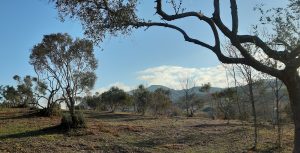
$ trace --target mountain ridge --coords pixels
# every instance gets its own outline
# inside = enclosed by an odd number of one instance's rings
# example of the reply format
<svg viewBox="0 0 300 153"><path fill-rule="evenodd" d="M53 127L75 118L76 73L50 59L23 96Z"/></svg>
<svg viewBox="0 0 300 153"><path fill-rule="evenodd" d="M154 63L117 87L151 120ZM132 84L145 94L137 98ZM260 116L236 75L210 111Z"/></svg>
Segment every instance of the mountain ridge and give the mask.
<svg viewBox="0 0 300 153"><path fill-rule="evenodd" d="M184 89L180 89L178 90L174 89L161 85L151 85L145 89L149 90L147 91L153 92L158 89L161 88L167 90L171 91L170 92L170 97L173 102L177 102L179 99L185 95L185 93ZM190 91L191 89L191 93L194 94L201 96L203 96L207 93L200 91L201 87L200 86L196 86L196 87L189 88ZM215 87L211 87L210 92L211 93L218 92L224 89L225 88ZM130 92L132 92L131 90Z"/></svg>

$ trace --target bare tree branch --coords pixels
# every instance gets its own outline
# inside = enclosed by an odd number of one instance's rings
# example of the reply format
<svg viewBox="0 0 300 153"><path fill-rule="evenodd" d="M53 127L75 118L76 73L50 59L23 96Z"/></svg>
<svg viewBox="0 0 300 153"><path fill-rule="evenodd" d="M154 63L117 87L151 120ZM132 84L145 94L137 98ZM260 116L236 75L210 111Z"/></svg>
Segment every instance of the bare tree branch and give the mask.
<svg viewBox="0 0 300 153"><path fill-rule="evenodd" d="M236 0L230 0L231 7L232 25L232 31L234 35L237 35L238 31L238 25L239 21L238 20L238 16L237 5Z"/></svg>

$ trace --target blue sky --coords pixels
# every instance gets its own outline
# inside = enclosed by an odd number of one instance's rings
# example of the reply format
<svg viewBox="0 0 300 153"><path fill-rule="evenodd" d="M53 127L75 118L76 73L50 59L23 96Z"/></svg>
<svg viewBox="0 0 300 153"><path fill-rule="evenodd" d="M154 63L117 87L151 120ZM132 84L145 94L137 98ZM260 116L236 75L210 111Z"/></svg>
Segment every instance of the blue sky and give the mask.
<svg viewBox="0 0 300 153"><path fill-rule="evenodd" d="M98 79L94 88L103 90L112 85L118 85L128 89L136 86L141 83L148 85L155 84L161 84L176 88L176 75L181 73L191 75L198 75L198 84L219 79L219 83L211 83L216 86L221 86L224 81L224 73L220 67L216 57L209 51L201 47L185 42L180 34L168 29L158 28L151 28L145 31L144 29L135 30L130 36L108 37L100 45L103 50L95 48L96 55L99 62L99 67L97 70ZM32 66L28 64L30 51L33 46L41 41L44 34L63 32L67 32L73 37L83 37L83 31L79 22L70 20L63 22L59 21L57 13L53 5L48 3L48 0L2 0L0 7L0 17L1 21L0 28L0 85L14 84L12 77L16 74L21 76L30 75L34 75ZM258 18L257 14L253 10L254 5L263 2L260 0L238 0L240 16L240 33L246 33L250 30L250 26L256 22ZM213 40L210 32L207 27L193 19L176 22L186 29L191 35L209 42ZM205 12L211 12L211 3L207 0L204 2L200 0L184 0L186 6L194 10ZM154 3L150 0L143 0L139 7L139 14L155 20L154 13ZM227 2L222 5L223 11L224 22L230 25L228 5ZM283 4L284 2L280 0L267 0L262 1L270 6L278 6ZM205 14L210 15L211 13Z"/></svg>

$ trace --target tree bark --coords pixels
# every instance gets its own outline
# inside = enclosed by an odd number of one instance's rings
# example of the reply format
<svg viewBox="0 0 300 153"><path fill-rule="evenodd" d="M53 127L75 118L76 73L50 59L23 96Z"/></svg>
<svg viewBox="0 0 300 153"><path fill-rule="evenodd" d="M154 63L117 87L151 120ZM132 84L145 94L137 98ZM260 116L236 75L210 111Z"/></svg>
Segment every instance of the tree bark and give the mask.
<svg viewBox="0 0 300 153"><path fill-rule="evenodd" d="M76 122L75 117L75 102L73 98L71 97L69 97L70 105L70 109L69 107L70 113L72 120L73 123Z"/></svg>
<svg viewBox="0 0 300 153"><path fill-rule="evenodd" d="M282 147L281 143L282 135L281 136L282 131L281 124L280 113L279 109L280 111L279 105L280 99L279 94L280 88L278 82L278 78L276 78L275 81L275 91L276 107L276 116L277 132L277 145L280 149Z"/></svg>
<svg viewBox="0 0 300 153"><path fill-rule="evenodd" d="M292 72L294 73L285 73L288 74L283 80L287 88L289 95L290 103L293 114L294 126L295 127L294 134L294 148L293 153L300 153L300 78L297 71Z"/></svg>
<svg viewBox="0 0 300 153"><path fill-rule="evenodd" d="M257 123L257 119L256 110L254 97L253 88L253 84L252 79L250 74L249 85L248 83L249 91L249 97L252 107L253 122L254 124L254 144L253 149L256 150L257 146L258 130Z"/></svg>
<svg viewBox="0 0 300 153"><path fill-rule="evenodd" d="M234 81L235 91L235 99L237 104L239 115L239 119L243 121L244 120L246 119L243 117L243 114L241 110L241 106L238 93L238 86L235 68L236 67L232 66L232 73Z"/></svg>
<svg viewBox="0 0 300 153"><path fill-rule="evenodd" d="M188 118L189 114L189 109L188 100L187 96L188 98L188 93L186 91L185 96L185 103L186 107L185 105L186 109L186 115Z"/></svg>

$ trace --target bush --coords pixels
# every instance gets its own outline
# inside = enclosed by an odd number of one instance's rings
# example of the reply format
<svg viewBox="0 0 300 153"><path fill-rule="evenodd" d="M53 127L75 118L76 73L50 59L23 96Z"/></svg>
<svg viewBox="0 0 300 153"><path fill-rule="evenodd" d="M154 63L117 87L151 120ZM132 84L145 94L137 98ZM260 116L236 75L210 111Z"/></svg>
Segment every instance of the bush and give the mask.
<svg viewBox="0 0 300 153"><path fill-rule="evenodd" d="M40 116L50 117L55 116L61 116L62 114L61 109L59 108L43 108L45 109L40 109L38 113Z"/></svg>
<svg viewBox="0 0 300 153"><path fill-rule="evenodd" d="M57 116L61 116L62 114L62 112L60 104L54 103L56 104L54 104L47 108L48 107L39 110L38 115L48 117Z"/></svg>
<svg viewBox="0 0 300 153"><path fill-rule="evenodd" d="M178 116L182 116L182 111L179 107L175 106L172 106L170 110L169 116L171 117Z"/></svg>
<svg viewBox="0 0 300 153"><path fill-rule="evenodd" d="M65 129L71 129L72 125L72 120L70 115L68 114L63 114L61 121L61 127Z"/></svg>
<svg viewBox="0 0 300 153"><path fill-rule="evenodd" d="M86 126L86 124L84 116L81 112L78 112L74 114L74 116L73 120L70 114L63 114L61 121L61 127L65 129L80 128L85 128Z"/></svg>
<svg viewBox="0 0 300 153"><path fill-rule="evenodd" d="M74 120L76 121L73 121L73 126L76 128L82 128L86 127L86 124L85 119L83 113L79 112L76 114L75 113Z"/></svg>

